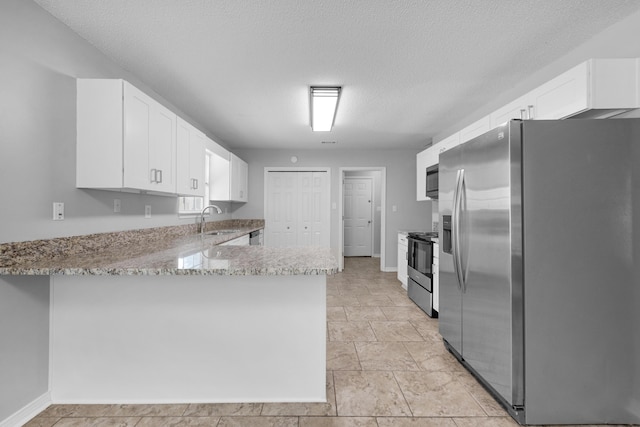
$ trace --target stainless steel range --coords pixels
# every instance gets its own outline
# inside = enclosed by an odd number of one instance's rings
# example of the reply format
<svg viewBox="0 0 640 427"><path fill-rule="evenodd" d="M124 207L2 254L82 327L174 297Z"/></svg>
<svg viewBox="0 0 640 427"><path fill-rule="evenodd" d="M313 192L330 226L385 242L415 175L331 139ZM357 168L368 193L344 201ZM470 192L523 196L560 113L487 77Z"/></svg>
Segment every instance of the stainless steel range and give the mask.
<svg viewBox="0 0 640 427"><path fill-rule="evenodd" d="M415 303L428 315L434 318L438 317L438 313L433 307L433 272L432 268L433 260L433 243L432 238L438 238L438 232L412 232L408 234L408 297Z"/></svg>

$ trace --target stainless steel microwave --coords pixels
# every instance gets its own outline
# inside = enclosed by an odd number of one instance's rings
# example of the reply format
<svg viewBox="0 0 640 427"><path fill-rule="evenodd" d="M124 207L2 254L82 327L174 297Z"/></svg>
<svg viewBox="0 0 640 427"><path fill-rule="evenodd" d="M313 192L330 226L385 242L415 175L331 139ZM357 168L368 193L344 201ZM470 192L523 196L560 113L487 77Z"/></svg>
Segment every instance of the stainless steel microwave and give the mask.
<svg viewBox="0 0 640 427"><path fill-rule="evenodd" d="M438 163L426 169L426 196L432 199L438 199L438 191L439 183L438 177L439 167Z"/></svg>

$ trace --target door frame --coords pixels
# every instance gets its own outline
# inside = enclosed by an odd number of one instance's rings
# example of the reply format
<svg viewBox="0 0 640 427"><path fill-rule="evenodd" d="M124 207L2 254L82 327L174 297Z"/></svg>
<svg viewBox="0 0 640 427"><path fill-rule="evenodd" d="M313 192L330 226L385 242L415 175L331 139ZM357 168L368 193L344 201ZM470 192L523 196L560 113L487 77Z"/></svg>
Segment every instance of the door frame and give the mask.
<svg viewBox="0 0 640 427"><path fill-rule="evenodd" d="M339 215L338 228L338 253L339 269L341 272L344 268L344 243L343 192L343 181L345 178L345 172L364 171L377 171L381 173L381 187L380 191L381 195L380 206L381 204L380 237L380 271L395 271L386 269L386 192L386 167L339 167L339 178L338 211Z"/></svg>
<svg viewBox="0 0 640 427"><path fill-rule="evenodd" d="M327 209L329 212L329 221L328 228L331 235L331 167L264 167L263 184L263 208L264 216L266 217L268 206L268 172L326 172L328 181L327 182L328 198L329 202ZM331 236L329 236L329 249L331 246ZM265 233L265 239L266 237L266 231Z"/></svg>
<svg viewBox="0 0 640 427"><path fill-rule="evenodd" d="M342 187L345 183L344 181L348 179L361 179L370 181L371 189L371 195L370 214L371 218L370 237L370 244L371 250L369 256L373 257L374 253L374 230L377 225L375 222L374 206L373 201L374 197L374 181L373 177L369 176L344 176L343 181ZM343 236L344 234L344 212L342 213L343 225ZM343 247L343 253L344 251L344 245Z"/></svg>

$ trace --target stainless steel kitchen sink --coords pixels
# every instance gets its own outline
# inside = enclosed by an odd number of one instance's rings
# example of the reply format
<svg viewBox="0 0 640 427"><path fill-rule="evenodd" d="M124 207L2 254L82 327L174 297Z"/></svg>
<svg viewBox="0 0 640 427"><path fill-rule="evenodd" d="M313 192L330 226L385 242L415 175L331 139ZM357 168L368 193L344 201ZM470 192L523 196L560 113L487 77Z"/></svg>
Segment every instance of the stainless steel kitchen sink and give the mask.
<svg viewBox="0 0 640 427"><path fill-rule="evenodd" d="M221 235L237 233L241 231L242 230L215 230L207 232L206 232L203 234L210 235Z"/></svg>

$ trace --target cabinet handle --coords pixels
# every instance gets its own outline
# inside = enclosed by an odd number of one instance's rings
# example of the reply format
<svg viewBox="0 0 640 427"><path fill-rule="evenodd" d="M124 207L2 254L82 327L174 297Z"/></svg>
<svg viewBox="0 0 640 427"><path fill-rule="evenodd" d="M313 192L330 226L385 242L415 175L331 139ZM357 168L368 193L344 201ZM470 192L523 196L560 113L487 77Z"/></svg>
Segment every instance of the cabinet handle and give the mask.
<svg viewBox="0 0 640 427"><path fill-rule="evenodd" d="M158 175L159 173L159 179L155 182L159 183L162 183L163 179L162 178L162 170L157 170Z"/></svg>
<svg viewBox="0 0 640 427"><path fill-rule="evenodd" d="M529 119L533 119L534 117L534 105L528 105L528 117Z"/></svg>
<svg viewBox="0 0 640 427"><path fill-rule="evenodd" d="M156 183L157 181L157 169L151 169L150 174L150 182L152 183Z"/></svg>

